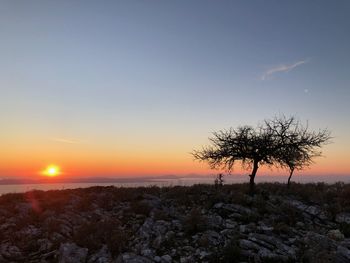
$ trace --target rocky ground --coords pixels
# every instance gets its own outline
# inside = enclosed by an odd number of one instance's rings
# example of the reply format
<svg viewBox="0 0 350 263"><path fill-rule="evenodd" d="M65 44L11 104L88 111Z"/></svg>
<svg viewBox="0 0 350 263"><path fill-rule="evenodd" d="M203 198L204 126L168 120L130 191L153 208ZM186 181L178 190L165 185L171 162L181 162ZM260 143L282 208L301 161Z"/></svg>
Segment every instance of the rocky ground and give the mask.
<svg viewBox="0 0 350 263"><path fill-rule="evenodd" d="M156 187L134 188L96 187L84 189L53 191L33 191L23 194L7 194L0 197L0 262L134 262L159 262L163 263L176 262L350 262L350 186L339 183L334 185L316 184L295 184L288 190L284 184L259 184L255 196L247 195L248 184L225 185L220 187L205 185L197 185L190 187Z"/></svg>

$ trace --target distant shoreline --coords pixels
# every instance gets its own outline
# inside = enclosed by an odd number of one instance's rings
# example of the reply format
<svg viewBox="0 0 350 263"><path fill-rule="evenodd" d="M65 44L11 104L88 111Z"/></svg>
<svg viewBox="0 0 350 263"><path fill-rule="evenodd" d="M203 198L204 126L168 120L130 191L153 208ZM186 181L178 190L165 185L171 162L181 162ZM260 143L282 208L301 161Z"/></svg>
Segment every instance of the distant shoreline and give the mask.
<svg viewBox="0 0 350 263"><path fill-rule="evenodd" d="M198 181L198 183L210 181L214 181L216 175L205 175L201 176L197 175L180 176L172 175L167 176L161 176L129 177L101 177L69 178L65 177L29 179L21 178L13 178L15 179L8 178L0 179L0 185L15 185L38 184L46 184L85 183L135 183L159 183L173 181L173 182L180 181ZM301 183L318 182L333 183L341 181L342 182L350 182L350 175L295 175L292 181ZM287 176L281 175L261 175L256 178L257 182L284 182L287 178ZM229 175L224 177L224 181L227 183L240 183L248 182L247 175Z"/></svg>

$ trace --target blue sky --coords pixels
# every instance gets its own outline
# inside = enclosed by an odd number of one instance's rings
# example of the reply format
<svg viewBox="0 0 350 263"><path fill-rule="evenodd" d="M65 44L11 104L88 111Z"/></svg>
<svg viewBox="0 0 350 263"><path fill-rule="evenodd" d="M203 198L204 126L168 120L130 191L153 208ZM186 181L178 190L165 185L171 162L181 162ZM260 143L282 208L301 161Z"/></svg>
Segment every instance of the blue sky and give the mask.
<svg viewBox="0 0 350 263"><path fill-rule="evenodd" d="M17 152L33 150L36 144L44 145L53 138L69 141L93 143L102 152L117 152L134 146L142 148L142 154L158 156L170 152L184 152L179 162L189 158L188 152L205 142L211 131L244 124L253 124L277 114L295 114L302 120L309 120L312 128L330 127L336 140L328 155L336 159L336 154L348 155L350 126L349 122L350 110L348 103L350 96L350 15L350 1L342 1L157 1L3 1L0 5L0 92L0 118L2 122L2 140L6 147L16 146ZM11 169L0 163L0 170L9 173ZM54 156L62 155L62 150L55 150Z"/></svg>

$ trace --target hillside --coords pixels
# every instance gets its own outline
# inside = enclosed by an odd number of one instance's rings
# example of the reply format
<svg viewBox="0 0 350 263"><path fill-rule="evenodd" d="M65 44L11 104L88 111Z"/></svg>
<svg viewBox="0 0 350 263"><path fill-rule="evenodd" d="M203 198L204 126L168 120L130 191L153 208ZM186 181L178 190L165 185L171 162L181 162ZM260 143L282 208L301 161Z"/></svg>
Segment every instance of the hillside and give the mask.
<svg viewBox="0 0 350 263"><path fill-rule="evenodd" d="M350 184L292 184L290 191L282 184L257 184L257 192L255 196L247 195L248 184L225 185L217 188L212 185L197 185L189 187L178 186L161 188L157 187L127 188L103 187L54 191L33 191L22 194L7 194L0 197L0 262L136 262L278 262L350 262Z"/></svg>

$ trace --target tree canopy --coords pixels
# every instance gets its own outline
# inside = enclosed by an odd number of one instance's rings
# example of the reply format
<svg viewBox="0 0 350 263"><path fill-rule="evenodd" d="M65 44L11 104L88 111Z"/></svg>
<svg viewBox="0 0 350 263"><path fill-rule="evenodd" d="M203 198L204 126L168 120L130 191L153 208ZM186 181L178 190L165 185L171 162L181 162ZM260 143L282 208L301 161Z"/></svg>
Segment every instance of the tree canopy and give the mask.
<svg viewBox="0 0 350 263"><path fill-rule="evenodd" d="M276 117L271 120L265 120L264 124L269 133L274 134L274 143L278 146L275 155L275 164L283 168L288 168L290 172L288 180L288 187L290 184L290 180L295 170L300 170L310 165L314 162L314 158L322 155L321 149L323 145L329 143L331 138L329 130L325 129L314 131L310 131L307 123L305 126L293 116L288 118L283 116L279 117Z"/></svg>
<svg viewBox="0 0 350 263"><path fill-rule="evenodd" d="M223 169L230 172L237 161L241 161L243 167L252 169L250 176L250 191L254 192L255 178L259 166L263 165L276 166L290 169L289 182L294 170L302 168L311 164L313 157L320 156L321 154L320 148L330 140L330 132L326 129L317 132L309 131L308 126L303 126L294 116L290 117L280 116L270 120L266 120L255 128L248 126L241 126L235 129L231 128L213 133L213 136L209 138L210 145L204 147L200 150L195 150L192 154L196 160L207 162L212 169Z"/></svg>

